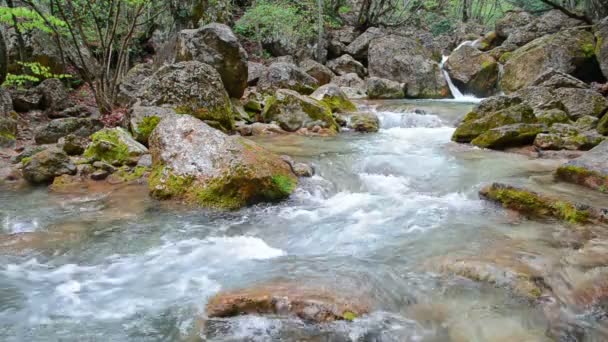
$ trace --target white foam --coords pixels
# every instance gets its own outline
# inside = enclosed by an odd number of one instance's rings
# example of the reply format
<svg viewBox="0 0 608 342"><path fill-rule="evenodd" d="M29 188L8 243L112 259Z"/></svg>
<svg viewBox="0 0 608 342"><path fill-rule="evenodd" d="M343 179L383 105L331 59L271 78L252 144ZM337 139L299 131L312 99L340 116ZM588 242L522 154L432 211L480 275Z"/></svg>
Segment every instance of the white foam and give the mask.
<svg viewBox="0 0 608 342"><path fill-rule="evenodd" d="M430 114L408 113L399 113L382 111L375 113L378 115L382 129L399 127L402 128L410 128L419 127L436 128L445 126L438 116Z"/></svg>
<svg viewBox="0 0 608 342"><path fill-rule="evenodd" d="M407 178L393 175L384 175L376 174L362 173L358 175L369 192L373 193L396 194L402 194L408 191L409 189L410 182Z"/></svg>
<svg viewBox="0 0 608 342"><path fill-rule="evenodd" d="M230 252L233 256L239 260L249 259L252 260L260 260L274 258L286 255L285 251L268 246L263 240L253 237L240 236L236 237L218 237L208 238L207 241L213 243L216 247Z"/></svg>

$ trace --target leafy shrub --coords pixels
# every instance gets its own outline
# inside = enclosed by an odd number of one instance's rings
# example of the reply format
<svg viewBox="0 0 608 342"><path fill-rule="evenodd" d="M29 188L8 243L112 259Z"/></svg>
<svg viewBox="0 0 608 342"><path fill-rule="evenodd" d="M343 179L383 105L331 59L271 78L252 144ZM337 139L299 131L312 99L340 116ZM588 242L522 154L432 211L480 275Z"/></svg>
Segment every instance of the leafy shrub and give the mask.
<svg viewBox="0 0 608 342"><path fill-rule="evenodd" d="M49 67L44 66L39 63L35 62L30 63L22 62L16 62L28 71L25 73L16 75L11 73L7 74L6 79L3 85L4 86L8 87L12 86L16 87L21 88L27 84L30 84L34 85L39 83L46 79L53 78L64 79L73 77L69 74L55 74L51 72Z"/></svg>

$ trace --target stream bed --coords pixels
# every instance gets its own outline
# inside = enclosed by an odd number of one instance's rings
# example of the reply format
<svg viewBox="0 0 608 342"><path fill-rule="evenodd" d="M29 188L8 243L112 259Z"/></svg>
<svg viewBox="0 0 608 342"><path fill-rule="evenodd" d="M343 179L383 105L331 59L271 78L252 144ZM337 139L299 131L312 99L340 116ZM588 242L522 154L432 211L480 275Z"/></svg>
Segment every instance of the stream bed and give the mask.
<svg viewBox="0 0 608 342"><path fill-rule="evenodd" d="M254 139L274 151L314 165L316 176L301 180L298 188L289 200L226 213L189 209L148 199L145 187L129 186L107 193L68 196L49 193L45 188L0 191L0 341L480 341L550 341L546 334L551 318L541 307L522 299L503 287L444 274L432 267L433 260L448 256L479 255L500 249L549 264L563 256L559 232L568 229L555 222L527 221L478 198L479 187L495 180L515 184L542 182L561 161L529 158L523 155L481 150L449 141L456 123L474 104L439 101L388 101L359 104L378 113L382 130L368 135L345 132L333 138L309 138L292 135ZM286 281L326 288L346 296L366 299L372 312L352 321L313 325L293 318L251 316L205 320L205 306L209 298L223 290L244 288L273 281ZM601 342L607 328L589 317L572 312L571 319L585 329L584 340Z"/></svg>

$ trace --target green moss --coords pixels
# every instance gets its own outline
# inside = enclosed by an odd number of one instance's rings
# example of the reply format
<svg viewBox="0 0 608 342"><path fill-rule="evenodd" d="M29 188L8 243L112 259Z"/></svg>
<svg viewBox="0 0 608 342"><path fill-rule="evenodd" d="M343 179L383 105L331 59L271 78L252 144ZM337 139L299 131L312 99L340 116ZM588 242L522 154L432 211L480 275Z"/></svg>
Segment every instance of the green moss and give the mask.
<svg viewBox="0 0 608 342"><path fill-rule="evenodd" d="M120 169L112 176L117 178L123 182L129 182L140 179L145 175L145 173L149 171L149 168L144 166L138 166L133 169L125 168Z"/></svg>
<svg viewBox="0 0 608 342"><path fill-rule="evenodd" d="M157 116L149 116L143 118L141 122L138 124L137 131L137 136L139 141L145 144L147 144L149 137L158 124L160 122L161 118Z"/></svg>
<svg viewBox="0 0 608 342"><path fill-rule="evenodd" d="M22 165L25 166L31 162L32 158L31 155L30 157L26 157L21 160Z"/></svg>
<svg viewBox="0 0 608 342"><path fill-rule="evenodd" d="M595 56L595 45L593 44L587 43L582 45L581 50L586 58L591 58Z"/></svg>
<svg viewBox="0 0 608 342"><path fill-rule="evenodd" d="M277 186L279 191L283 194L284 194L288 195L289 194L295 189L296 185L295 181L291 178L287 176L283 175L276 175L272 177L272 182Z"/></svg>
<svg viewBox="0 0 608 342"><path fill-rule="evenodd" d="M181 105L174 108L175 112L178 114L184 114L191 115L197 118L206 122L208 121L215 122L219 123L219 127L215 127L223 131L228 132L232 131L234 128L234 122L232 114L232 108L229 104L222 108L213 111L206 108L199 107L190 105Z"/></svg>
<svg viewBox="0 0 608 342"><path fill-rule="evenodd" d="M162 167L153 168L148 179L148 184L152 197L159 199L163 199L178 198L186 194L189 188L192 184L194 180L192 177L179 176L172 173L171 170L161 166Z"/></svg>
<svg viewBox="0 0 608 342"><path fill-rule="evenodd" d="M561 201L557 201L551 206L554 208L556 216L561 219L567 221L571 223L586 223L589 219L590 214L588 210L582 209L577 209L573 204Z"/></svg>
<svg viewBox="0 0 608 342"><path fill-rule="evenodd" d="M533 298L538 298L542 295L542 291L537 287L533 287L529 292L530 296Z"/></svg>
<svg viewBox="0 0 608 342"><path fill-rule="evenodd" d="M327 106L330 110L330 111L335 113L338 112L353 112L357 110L356 105L346 98L344 98L337 96L325 96L321 102Z"/></svg>
<svg viewBox="0 0 608 342"><path fill-rule="evenodd" d="M505 52L500 56L499 61L502 65L503 64L507 63L512 56L513 56L513 52Z"/></svg>
<svg viewBox="0 0 608 342"><path fill-rule="evenodd" d="M344 319L344 320L351 321L355 320L357 317L358 316L354 313L350 311L344 311L342 315Z"/></svg>
<svg viewBox="0 0 608 342"><path fill-rule="evenodd" d="M128 160L130 156L128 146L121 141L117 129L104 129L95 133L91 136L92 142L86 150L83 155L87 158L94 160L99 160L111 163L115 161L124 162Z"/></svg>

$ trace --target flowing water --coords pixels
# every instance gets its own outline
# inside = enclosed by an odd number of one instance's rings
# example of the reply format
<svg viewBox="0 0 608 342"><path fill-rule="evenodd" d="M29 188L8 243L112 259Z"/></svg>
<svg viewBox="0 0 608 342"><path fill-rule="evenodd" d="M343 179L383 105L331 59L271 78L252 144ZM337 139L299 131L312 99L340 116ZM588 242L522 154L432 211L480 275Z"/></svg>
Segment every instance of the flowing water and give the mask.
<svg viewBox="0 0 608 342"><path fill-rule="evenodd" d="M470 104L446 102L396 102L362 103L377 111L382 123L380 133L364 135L347 132L333 138L308 138L296 136L257 138L258 142L275 151L315 165L316 176L302 180L295 194L284 203L259 205L236 212L224 213L189 209L148 199L144 189L127 187L108 194L72 196L50 195L46 189L5 190L0 192L0 316L0 341L491 341L544 341L548 322L540 308L511 294L507 289L438 273L428 262L447 255L477 255L495 246L517 250L533 246L536 258L551 254L550 241L560 225L520 220L478 198L477 191L483 183L498 180L518 183L548 175L558 162L532 159L519 155L481 150L449 142L455 122L471 108ZM353 321L316 325L289 318L247 316L204 322L206 301L221 290L236 289L279 280L320 287L371 302L371 313Z"/></svg>

